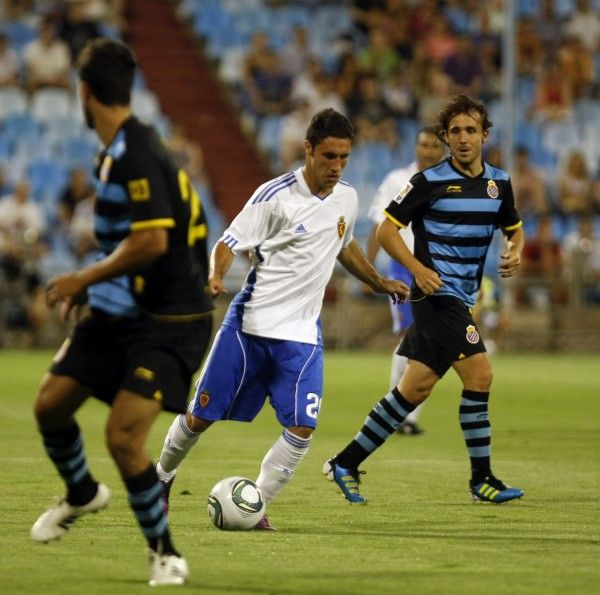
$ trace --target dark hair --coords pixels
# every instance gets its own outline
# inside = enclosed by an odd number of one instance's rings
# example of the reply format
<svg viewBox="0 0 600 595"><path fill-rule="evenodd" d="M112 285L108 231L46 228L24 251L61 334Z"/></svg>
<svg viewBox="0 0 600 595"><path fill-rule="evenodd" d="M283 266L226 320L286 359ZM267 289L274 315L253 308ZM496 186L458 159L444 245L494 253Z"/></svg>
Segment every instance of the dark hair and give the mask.
<svg viewBox="0 0 600 595"><path fill-rule="evenodd" d="M130 48L121 42L106 38L96 38L85 45L77 59L77 67L80 79L90 86L92 93L97 100L106 105L129 105L131 98L131 89L136 66L136 60Z"/></svg>
<svg viewBox="0 0 600 595"><path fill-rule="evenodd" d="M312 118L306 134L306 139L311 145L314 148L326 138L331 137L342 139L350 139L351 142L354 137L354 130L350 121L343 115L331 108L328 108L316 113Z"/></svg>
<svg viewBox="0 0 600 595"><path fill-rule="evenodd" d="M415 143L419 143L419 138L421 134L432 134L437 136L437 131L435 127L433 126L428 125L420 128L418 131L415 139Z"/></svg>
<svg viewBox="0 0 600 595"><path fill-rule="evenodd" d="M470 114L473 112L479 113L483 131L487 130L493 126L492 122L489 120L487 111L484 105L480 101L463 94L455 96L443 106L438 116L436 127L436 134L446 145L447 143L444 138L444 132L447 132L450 121L456 116L462 114Z"/></svg>

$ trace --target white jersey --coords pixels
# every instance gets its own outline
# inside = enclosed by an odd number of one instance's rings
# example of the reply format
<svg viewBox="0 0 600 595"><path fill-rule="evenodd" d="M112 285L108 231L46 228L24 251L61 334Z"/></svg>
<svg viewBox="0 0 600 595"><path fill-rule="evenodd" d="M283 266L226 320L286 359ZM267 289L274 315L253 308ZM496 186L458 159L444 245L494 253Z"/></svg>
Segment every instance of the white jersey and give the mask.
<svg viewBox="0 0 600 595"><path fill-rule="evenodd" d="M378 226L384 219L383 212L389 204L401 190L403 190L413 175L419 171L416 161L405 167L393 170L386 175L376 192L368 214L369 219ZM414 246L414 238L410 224L409 226L400 230L400 235L412 253Z"/></svg>
<svg viewBox="0 0 600 595"><path fill-rule="evenodd" d="M351 242L358 208L358 201L355 189L343 182L337 184L325 199L315 195L309 189L303 175L303 167L260 185L220 239L236 254L250 252L252 267L241 291L235 296L223 323L257 336L316 344L321 342L319 319L325 288L331 276L338 254Z"/></svg>

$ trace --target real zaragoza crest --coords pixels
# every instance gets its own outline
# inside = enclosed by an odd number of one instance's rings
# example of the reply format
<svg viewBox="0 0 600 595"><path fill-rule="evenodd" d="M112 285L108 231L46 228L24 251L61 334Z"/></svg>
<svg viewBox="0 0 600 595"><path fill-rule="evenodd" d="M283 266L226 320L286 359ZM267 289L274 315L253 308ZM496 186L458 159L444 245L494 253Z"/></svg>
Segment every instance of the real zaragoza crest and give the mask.
<svg viewBox="0 0 600 595"><path fill-rule="evenodd" d="M344 235L346 228L345 216L340 216L337 223L337 230L339 238L341 239Z"/></svg>

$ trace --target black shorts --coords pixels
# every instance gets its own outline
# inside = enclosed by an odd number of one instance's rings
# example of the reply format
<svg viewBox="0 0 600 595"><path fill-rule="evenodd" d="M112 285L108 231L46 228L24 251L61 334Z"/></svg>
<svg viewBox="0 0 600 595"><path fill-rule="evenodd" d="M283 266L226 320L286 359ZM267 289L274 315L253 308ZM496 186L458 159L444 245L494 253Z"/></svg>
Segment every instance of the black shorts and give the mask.
<svg viewBox="0 0 600 595"><path fill-rule="evenodd" d="M455 361L486 351L485 347L469 308L459 299L449 296L429 296L422 300L411 304L414 320L398 350L398 354L425 364L442 377Z"/></svg>
<svg viewBox="0 0 600 595"><path fill-rule="evenodd" d="M73 333L56 355L50 371L54 374L72 377L99 399L111 405L119 389L126 389L148 398L158 399L165 410L182 413L186 411L192 376L200 365L209 344L212 328L212 313L196 321L176 322L157 321L146 317L131 319L113 317L94 311L76 325Z"/></svg>

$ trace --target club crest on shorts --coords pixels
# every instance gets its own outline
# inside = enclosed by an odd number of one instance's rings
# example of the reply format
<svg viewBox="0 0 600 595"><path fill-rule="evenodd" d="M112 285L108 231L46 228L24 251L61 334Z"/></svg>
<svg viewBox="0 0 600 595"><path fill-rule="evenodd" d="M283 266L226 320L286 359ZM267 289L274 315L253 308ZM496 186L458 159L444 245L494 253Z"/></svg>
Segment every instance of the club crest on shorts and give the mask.
<svg viewBox="0 0 600 595"><path fill-rule="evenodd" d="M474 344L478 343L480 339L480 338L479 334L474 325L468 325L466 328L466 339L469 343Z"/></svg>
<svg viewBox="0 0 600 595"><path fill-rule="evenodd" d="M199 399L198 399L200 407L206 407L208 404L210 400L210 395L205 391L199 395Z"/></svg>
<svg viewBox="0 0 600 595"><path fill-rule="evenodd" d="M340 216L337 223L337 229L338 237L341 239L344 235L346 228L345 216Z"/></svg>
<svg viewBox="0 0 600 595"><path fill-rule="evenodd" d="M497 186L494 180L489 180L488 182L487 189L487 193L489 197L494 199L498 197L499 193L498 187Z"/></svg>

